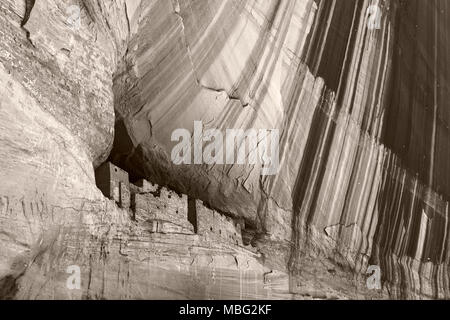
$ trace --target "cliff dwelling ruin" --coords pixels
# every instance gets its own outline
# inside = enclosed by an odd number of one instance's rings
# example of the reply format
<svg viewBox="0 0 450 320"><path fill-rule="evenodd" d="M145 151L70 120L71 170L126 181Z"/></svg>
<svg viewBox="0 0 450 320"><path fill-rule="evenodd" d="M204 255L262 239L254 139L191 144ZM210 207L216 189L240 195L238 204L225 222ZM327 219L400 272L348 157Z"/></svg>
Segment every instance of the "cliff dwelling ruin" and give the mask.
<svg viewBox="0 0 450 320"><path fill-rule="evenodd" d="M151 233L197 235L207 242L216 242L243 247L242 234L242 221L235 220L205 206L201 200L189 198L185 194L180 195L173 191L141 179L134 183L130 183L128 173L110 162L106 162L95 171L96 183L103 195L113 201L121 208L128 211L134 221L145 226L146 230Z"/></svg>
<svg viewBox="0 0 450 320"><path fill-rule="evenodd" d="M450 0L0 0L0 299L35 300L42 299L107 300L150 299L198 300L221 299L288 299L450 299ZM69 271L78 271L78 280L68 286Z"/></svg>

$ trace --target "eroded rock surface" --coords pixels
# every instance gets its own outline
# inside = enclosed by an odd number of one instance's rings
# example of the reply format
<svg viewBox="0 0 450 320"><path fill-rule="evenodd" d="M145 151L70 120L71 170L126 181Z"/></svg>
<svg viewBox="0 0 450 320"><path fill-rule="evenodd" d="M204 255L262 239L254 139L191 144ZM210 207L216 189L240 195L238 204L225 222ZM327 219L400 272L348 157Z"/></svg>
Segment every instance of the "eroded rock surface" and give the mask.
<svg viewBox="0 0 450 320"><path fill-rule="evenodd" d="M450 196L447 154L450 146L447 108L450 65L448 56L450 8L445 0L343 0L236 0L218 1L165 0L47 1L3 0L0 9L0 297L13 299L250 298L328 299L343 298L449 298L448 200ZM148 223L147 218L137 219L131 208L121 208L97 189L94 171L108 159L129 173L132 183L142 178L208 205L208 210L242 223L242 239L229 243L213 237L208 242L186 224L181 229ZM276 175L261 176L261 165L175 165L171 160L171 133L180 127L193 131L194 121L202 121L206 128L232 129L280 129L280 169ZM369 290L366 286L367 266L378 265L382 272L382 290ZM81 290L68 290L66 267L79 265L82 276ZM367 11L372 4L379 12L379 25L369 29L374 16ZM165 216L165 207L154 216Z"/></svg>

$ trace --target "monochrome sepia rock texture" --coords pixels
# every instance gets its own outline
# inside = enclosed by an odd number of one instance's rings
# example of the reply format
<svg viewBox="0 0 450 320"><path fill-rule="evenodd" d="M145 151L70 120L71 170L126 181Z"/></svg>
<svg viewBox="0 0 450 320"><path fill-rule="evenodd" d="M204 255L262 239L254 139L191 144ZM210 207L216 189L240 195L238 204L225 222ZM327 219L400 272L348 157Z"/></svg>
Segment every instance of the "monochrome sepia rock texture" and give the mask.
<svg viewBox="0 0 450 320"><path fill-rule="evenodd" d="M200 0L2 0L0 10L0 299L205 299L216 298L245 299L450 298L449 260L450 139L449 135L450 67L450 3L445 0ZM105 197L96 185L95 170L108 160L128 172L131 182L145 179L174 192L197 208L205 222L209 215L220 215L230 243L218 235L207 237L197 232L151 232L145 219L135 219L131 210ZM172 132L180 127L193 131L194 121L202 121L208 129L280 129L280 165L277 175L261 176L259 165L176 165L171 162ZM368 290L366 269L372 264L381 267L382 290ZM81 289L69 290L66 284L70 265L81 267ZM137 183L129 188L143 201L155 191ZM371 4L379 8L379 26L369 27L374 16L367 13ZM73 6L80 8L79 24L73 23ZM233 233L233 225L242 227L242 235Z"/></svg>

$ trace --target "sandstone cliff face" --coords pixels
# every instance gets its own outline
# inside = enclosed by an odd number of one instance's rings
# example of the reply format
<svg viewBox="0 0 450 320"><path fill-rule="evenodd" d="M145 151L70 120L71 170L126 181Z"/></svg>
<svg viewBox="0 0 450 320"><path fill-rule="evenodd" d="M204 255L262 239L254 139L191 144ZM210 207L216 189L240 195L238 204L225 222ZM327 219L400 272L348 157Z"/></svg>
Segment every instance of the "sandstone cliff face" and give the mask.
<svg viewBox="0 0 450 320"><path fill-rule="evenodd" d="M176 0L39 1L5 0L0 5L0 193L0 297L22 299L61 298L67 299L198 298L449 298L448 200L450 196L447 156L450 145L446 103L449 99L449 6L446 0L375 1L361 0L186 1ZM216 211L243 222L245 246L213 241L204 242L199 235L152 233L126 210L103 196L96 186L94 169L108 159L129 172L132 181L143 178L205 202ZM180 127L193 131L194 121L202 121L206 128L280 129L280 165L277 175L261 176L260 165L175 165L171 160L171 133ZM382 273L383 290L369 290L365 284L367 266L378 265ZM66 267L80 265L83 283L80 290L68 290ZM80 8L80 19L73 20L73 7ZM370 5L378 10L368 15Z"/></svg>

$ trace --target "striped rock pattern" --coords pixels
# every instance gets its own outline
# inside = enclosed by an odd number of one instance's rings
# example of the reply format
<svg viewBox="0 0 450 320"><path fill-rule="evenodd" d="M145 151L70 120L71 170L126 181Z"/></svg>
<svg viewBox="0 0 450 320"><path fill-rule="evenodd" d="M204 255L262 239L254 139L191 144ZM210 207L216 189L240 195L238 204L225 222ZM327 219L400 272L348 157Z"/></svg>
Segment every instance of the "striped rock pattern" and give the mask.
<svg viewBox="0 0 450 320"><path fill-rule="evenodd" d="M387 290L398 297L447 297L446 259L448 172L445 154L449 143L444 102L448 96L447 37L446 33L448 6L445 1L422 2L370 1L210 1L207 6L198 2L174 2L172 6L155 1L141 6L141 12L158 8L158 16L143 21L132 35L126 70L133 70L121 76L119 82L130 81L130 87L116 105L132 144L123 152L113 150L113 156L137 174L146 176L208 201L221 210L245 217L250 225L254 224L264 241L293 241L288 264L292 274L297 274L307 241L345 265L362 272L370 264L380 264ZM260 177L254 168L231 166L204 167L200 166L178 167L170 164L170 133L177 128L192 129L193 120L201 120L213 128L277 128L281 130L281 169L276 177ZM376 4L381 11L380 29L370 30L367 7ZM165 24L172 26L160 31Z"/></svg>
<svg viewBox="0 0 450 320"><path fill-rule="evenodd" d="M447 0L179 0L35 1L7 0L0 6L0 142L1 181L0 192L0 295L7 298L431 298L450 298L448 201L450 197L449 116L445 103L449 100L449 5ZM245 220L245 236L254 251L236 250L224 247L203 248L196 239L173 236L149 236L125 214L102 196L95 186L94 169L109 156L110 160L129 172L132 179L146 179L201 200L217 211ZM176 165L171 162L172 132L180 127L193 131L194 121L202 121L206 128L231 129L280 129L280 169L275 176L260 176L260 165ZM64 270L73 260L82 264L84 288L79 292L66 292ZM378 265L382 273L382 289L376 291L365 288L367 266ZM67 7L74 4L81 6L81 27L76 30L67 27Z"/></svg>

